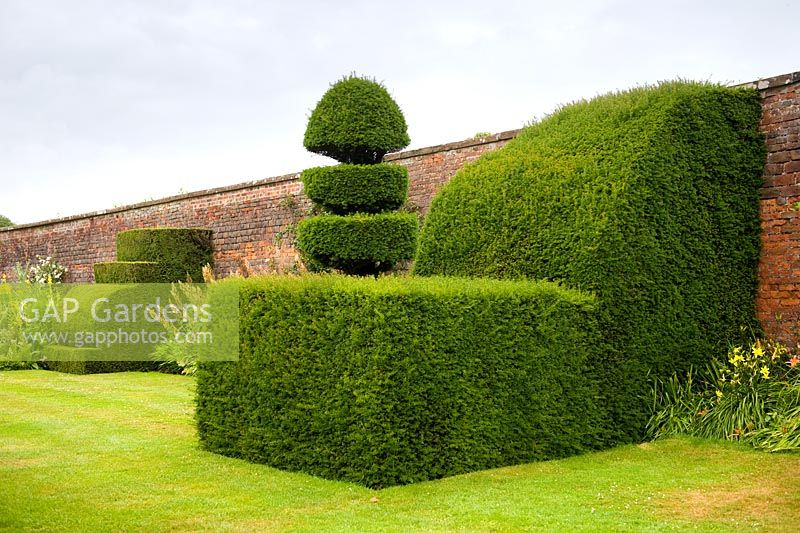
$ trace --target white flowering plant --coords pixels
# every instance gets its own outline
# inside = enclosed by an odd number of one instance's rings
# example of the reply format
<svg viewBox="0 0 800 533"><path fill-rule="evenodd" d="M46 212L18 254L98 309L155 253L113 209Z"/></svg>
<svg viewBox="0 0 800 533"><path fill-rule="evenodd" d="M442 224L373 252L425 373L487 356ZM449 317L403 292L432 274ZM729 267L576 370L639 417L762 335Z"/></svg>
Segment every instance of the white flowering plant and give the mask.
<svg viewBox="0 0 800 533"><path fill-rule="evenodd" d="M37 262L29 268L27 275L27 281L31 283L50 284L63 282L65 276L68 271L68 268L58 263L58 261L51 256L37 256Z"/></svg>

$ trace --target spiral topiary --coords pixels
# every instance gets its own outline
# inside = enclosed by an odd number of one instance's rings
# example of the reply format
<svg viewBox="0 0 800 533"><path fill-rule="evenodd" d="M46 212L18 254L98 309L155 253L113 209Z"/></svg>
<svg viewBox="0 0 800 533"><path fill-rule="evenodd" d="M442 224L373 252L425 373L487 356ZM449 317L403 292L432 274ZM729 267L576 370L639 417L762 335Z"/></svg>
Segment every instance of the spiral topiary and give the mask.
<svg viewBox="0 0 800 533"><path fill-rule="evenodd" d="M309 119L303 145L310 151L335 158L341 165L308 169L301 174L306 193L315 205L326 213L302 222L297 228L297 244L309 270L336 269L351 275L376 275L391 269L398 262L412 258L415 252L418 232L416 216L410 213L392 213L406 201L408 186L408 172L405 167L381 163L385 153L406 147L409 142L406 123L399 107L381 84L369 79L349 76L332 85L314 109Z"/></svg>

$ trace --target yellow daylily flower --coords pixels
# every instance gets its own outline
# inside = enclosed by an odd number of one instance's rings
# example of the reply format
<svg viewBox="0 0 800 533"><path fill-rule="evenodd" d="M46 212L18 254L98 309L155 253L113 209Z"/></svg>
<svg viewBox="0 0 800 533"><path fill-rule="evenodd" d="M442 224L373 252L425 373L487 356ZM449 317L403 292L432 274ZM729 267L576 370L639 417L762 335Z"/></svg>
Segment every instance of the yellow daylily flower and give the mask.
<svg viewBox="0 0 800 533"><path fill-rule="evenodd" d="M757 342L753 347L752 351L753 355L757 358L761 358L764 354L764 350L760 342Z"/></svg>

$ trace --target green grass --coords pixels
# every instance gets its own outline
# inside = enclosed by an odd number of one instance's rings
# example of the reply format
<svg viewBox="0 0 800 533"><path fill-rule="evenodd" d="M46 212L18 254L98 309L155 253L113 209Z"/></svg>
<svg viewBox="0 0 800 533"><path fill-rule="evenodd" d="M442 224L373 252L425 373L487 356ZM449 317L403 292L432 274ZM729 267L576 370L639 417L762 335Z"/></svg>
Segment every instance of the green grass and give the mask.
<svg viewBox="0 0 800 533"><path fill-rule="evenodd" d="M201 530L425 530L644 530L691 529L722 531L753 527L779 531L800 525L800 455L770 455L735 445L692 439L672 439L566 459L487 471L376 492L351 484L323 480L211 454L198 449L193 420L193 379L182 376L134 373L77 376L40 371L0 372L0 530L90 531L125 530L170 531Z"/></svg>

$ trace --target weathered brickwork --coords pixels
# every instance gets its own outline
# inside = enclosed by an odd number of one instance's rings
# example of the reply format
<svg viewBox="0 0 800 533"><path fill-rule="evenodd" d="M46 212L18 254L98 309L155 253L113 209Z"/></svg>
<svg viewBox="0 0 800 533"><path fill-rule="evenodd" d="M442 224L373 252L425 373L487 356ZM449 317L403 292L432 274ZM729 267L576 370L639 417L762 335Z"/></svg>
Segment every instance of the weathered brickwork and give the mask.
<svg viewBox="0 0 800 533"><path fill-rule="evenodd" d="M309 202L302 193L302 186L295 174L178 196L105 211L0 230L0 272L13 279L14 264L34 261L36 255L53 255L70 268L68 281L91 281L93 263L113 260L115 234L123 229L160 226L199 226L214 229L215 271L219 277L242 269L245 264L254 271L288 269L297 262L297 254L288 241L280 238L308 208ZM761 195L762 241L757 302L759 317L768 335L796 346L800 339L800 77L800 72L744 84L757 88L763 97L762 130L765 134L768 152ZM436 192L465 164L504 144L518 132L510 131L491 136L389 155L385 159L409 167L410 183L409 199L425 213Z"/></svg>
<svg viewBox="0 0 800 533"><path fill-rule="evenodd" d="M435 194L462 166L477 159L486 152L500 147L517 134L519 130L513 130L498 134L449 144L436 146L385 156L386 161L402 164L408 167L410 179L409 200L426 213Z"/></svg>
<svg viewBox="0 0 800 533"><path fill-rule="evenodd" d="M289 269L300 260L289 239L282 238L297 220L308 210L310 203L303 194L298 173L241 184L186 194L109 210L9 228L0 230L0 273L13 280L15 264L33 263L37 255L52 255L69 268L66 280L72 282L93 280L92 265L97 262L115 260L115 234L126 229L148 227L206 227L212 229L216 276L223 276L246 269L257 272ZM385 160L408 166L410 177L409 199L425 213L433 195L463 165L502 145L515 135L516 130L491 136L389 155Z"/></svg>
<svg viewBox="0 0 800 533"><path fill-rule="evenodd" d="M748 85L759 89L762 96L763 111L760 127L766 137L768 152L761 195L761 206L762 248L759 266L759 288L756 302L760 321L768 335L788 343L794 348L800 341L800 72L758 81Z"/></svg>

